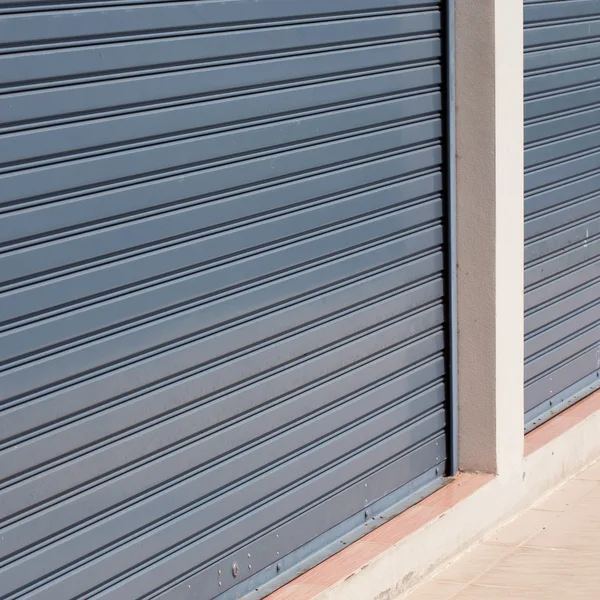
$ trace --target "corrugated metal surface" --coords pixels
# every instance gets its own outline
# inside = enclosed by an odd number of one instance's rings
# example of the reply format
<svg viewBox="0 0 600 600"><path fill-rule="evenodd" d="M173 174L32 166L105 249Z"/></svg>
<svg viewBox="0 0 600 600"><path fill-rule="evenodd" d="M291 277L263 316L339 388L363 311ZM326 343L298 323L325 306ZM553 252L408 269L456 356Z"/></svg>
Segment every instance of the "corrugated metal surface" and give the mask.
<svg viewBox="0 0 600 600"><path fill-rule="evenodd" d="M589 0L577 1L525 2L525 163L526 309L525 328L526 380L525 397L526 427L531 428L575 400L599 381L600 355L600 3Z"/></svg>
<svg viewBox="0 0 600 600"><path fill-rule="evenodd" d="M423 473L444 465L446 457L446 397L442 79L442 19L439 2L420 0L284 0L175 2L18 2L0 2L0 186L1 314L0 339L0 596L5 600L213 598L279 559Z"/></svg>

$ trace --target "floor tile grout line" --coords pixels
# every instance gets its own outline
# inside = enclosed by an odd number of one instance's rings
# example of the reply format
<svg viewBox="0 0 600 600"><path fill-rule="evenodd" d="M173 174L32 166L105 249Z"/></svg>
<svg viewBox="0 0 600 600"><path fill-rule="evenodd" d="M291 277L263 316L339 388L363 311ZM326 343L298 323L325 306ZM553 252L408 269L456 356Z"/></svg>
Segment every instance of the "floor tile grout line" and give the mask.
<svg viewBox="0 0 600 600"><path fill-rule="evenodd" d="M595 490L599 486L595 486L587 492L572 505L567 504L562 511L538 509L535 505L529 508L509 522L495 531L494 533L498 533L510 525L517 520L534 511L549 513L555 513L555 517L551 519L549 523L537 529L537 530L517 544L512 545L506 544L510 550L492 563L474 578L459 589L456 593L451 596L449 600L456 598L464 589L471 586L488 588L520 590L527 591L527 588L516 588L509 586L497 586L486 584L478 583L478 581L502 561L506 558L515 553L519 548L538 549L538 547L527 544L536 536L547 527L550 522L557 520L560 515L571 509L575 509L577 503ZM565 485L570 481L576 479L576 477L572 477L545 497L549 498L555 494ZM486 540L477 545L493 545ZM596 463L593 463L580 473L583 473ZM503 546L503 544L495 544L498 546ZM547 549L558 550L552 548Z"/></svg>
<svg viewBox="0 0 600 600"><path fill-rule="evenodd" d="M509 586L496 585L484 584L479 584L473 583L475 584L469 584L477 587L489 589L508 590L515 590L527 592L532 591L528 588Z"/></svg>
<svg viewBox="0 0 600 600"><path fill-rule="evenodd" d="M544 551L546 550L556 552L567 552L571 553L580 550L579 548L569 548L549 546L536 546L526 545L522 547L531 550Z"/></svg>
<svg viewBox="0 0 600 600"><path fill-rule="evenodd" d="M447 566L447 568L468 556L469 553L477 548L485 545L490 546L503 547L507 548L507 552L491 563L472 579L467 582L454 594L448 599L451 600L457 597L465 588L474 585L479 585L483 587L499 587L497 586L488 586L484 584L476 584L480 579L502 561L514 553L520 548L524 547L529 548L536 548L527 544L532 539L542 531L544 530L546 526L541 526L537 530L517 544L495 544L491 543L487 540L480 542ZM529 508L506 524L494 531L493 535L501 531L532 511L537 510L540 512L552 513L556 513L555 519L566 511L555 511L538 509L534 506ZM452 583L463 583L442 579L443 569L439 574L432 579L432 581L436 579L441 582ZM559 487L546 497L549 498L561 488Z"/></svg>
<svg viewBox="0 0 600 600"><path fill-rule="evenodd" d="M488 539L483 541L482 543L495 546L502 546L518 548L525 544L546 527L541 525L541 528L536 530L535 532L518 543L503 543L490 541L493 535L497 534L517 521L517 520L522 518L532 511L536 511L544 513L556 513L556 519L560 513L559 511L554 511L538 509L534 507L530 507L510 521L501 527L494 531Z"/></svg>
<svg viewBox="0 0 600 600"><path fill-rule="evenodd" d="M557 513L551 521L545 525L542 526L538 529L531 535L527 537L518 544L516 548L529 547L527 544L530 541L542 531L544 531L550 522L554 520L558 519L558 515L562 513ZM523 514L526 514L533 510L538 510L534 508L530 508ZM542 512L554 512L552 511L539 511Z"/></svg>
<svg viewBox="0 0 600 600"><path fill-rule="evenodd" d="M583 480L572 477L565 481L558 487L556 488L539 501L536 505L527 510L537 510L543 512L549 512L564 513L565 511L574 507L591 493L598 487L600 486L600 481L592 480ZM591 482L593 482L597 484L574 501L573 503L564 505L564 508L558 510L539 508L538 506L550 498L557 493L569 483L575 480Z"/></svg>
<svg viewBox="0 0 600 600"><path fill-rule="evenodd" d="M448 600L452 600L455 598L457 598L460 593L471 585L470 583L466 583L464 584L460 583L460 588L453 594L448 598Z"/></svg>
<svg viewBox="0 0 600 600"><path fill-rule="evenodd" d="M472 579L464 583L464 587L466 587L474 583L478 579L494 567L505 558L511 554L517 547L505 546L508 551L499 558L494 561L486 568ZM468 554L477 548L486 545L486 542L479 542L455 561L451 562L446 568L447 568L468 556ZM439 576L443 575L443 570L436 576L433 577L441 582L462 584L464 582L457 581L445 580ZM458 593L464 588L460 589Z"/></svg>
<svg viewBox="0 0 600 600"><path fill-rule="evenodd" d="M574 476L571 478L581 481L595 481L600 483L600 477L590 478L585 478L585 474L593 468L597 468L600 467L600 459L598 459L580 471Z"/></svg>

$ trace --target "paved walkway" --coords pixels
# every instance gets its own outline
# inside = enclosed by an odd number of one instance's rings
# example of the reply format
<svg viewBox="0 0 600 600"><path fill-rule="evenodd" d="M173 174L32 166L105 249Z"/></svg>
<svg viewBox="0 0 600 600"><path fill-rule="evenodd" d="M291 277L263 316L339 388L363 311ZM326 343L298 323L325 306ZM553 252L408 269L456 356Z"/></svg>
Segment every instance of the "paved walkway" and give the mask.
<svg viewBox="0 0 600 600"><path fill-rule="evenodd" d="M408 595L407 600L600 600L600 460L564 485L514 521L500 530Z"/></svg>

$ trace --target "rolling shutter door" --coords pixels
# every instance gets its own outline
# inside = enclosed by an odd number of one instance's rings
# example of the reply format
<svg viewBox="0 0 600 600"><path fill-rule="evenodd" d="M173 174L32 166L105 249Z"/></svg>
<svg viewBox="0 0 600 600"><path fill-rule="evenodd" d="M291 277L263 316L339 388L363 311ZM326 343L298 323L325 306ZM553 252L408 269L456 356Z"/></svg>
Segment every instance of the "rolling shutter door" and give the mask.
<svg viewBox="0 0 600 600"><path fill-rule="evenodd" d="M442 480L447 452L446 286L441 3L421 0L297 0L170 2L123 2L1 2L0 185L1 284L0 291L0 540L0 596L5 600L214 598L224 593L242 593L294 565L314 542L385 504L385 499Z"/></svg>
<svg viewBox="0 0 600 600"><path fill-rule="evenodd" d="M525 2L525 231L526 245L525 284L526 288L525 345L525 394L526 428L530 429L598 387L600 371L600 36L600 4L586 0L566 2Z"/></svg>

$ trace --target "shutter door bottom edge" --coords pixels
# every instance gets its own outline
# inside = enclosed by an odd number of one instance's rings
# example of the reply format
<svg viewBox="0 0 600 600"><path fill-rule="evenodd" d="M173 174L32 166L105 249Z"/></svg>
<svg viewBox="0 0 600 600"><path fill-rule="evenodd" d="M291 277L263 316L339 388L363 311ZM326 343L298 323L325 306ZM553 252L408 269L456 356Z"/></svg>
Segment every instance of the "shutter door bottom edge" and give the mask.
<svg viewBox="0 0 600 600"><path fill-rule="evenodd" d="M533 430L587 397L600 388L600 370L587 376L561 392L531 409L525 413L525 427L524 429L526 434Z"/></svg>
<svg viewBox="0 0 600 600"><path fill-rule="evenodd" d="M346 519L342 523L327 531L280 560L283 567L280 573L274 577L274 564L257 573L251 578L219 595L215 600L235 600L241 598L245 600L259 600L278 590L304 573L318 565L395 517L429 496L449 483L452 479L444 475L446 460L444 455L444 460L391 493L368 506L369 516L367 520L363 510Z"/></svg>

